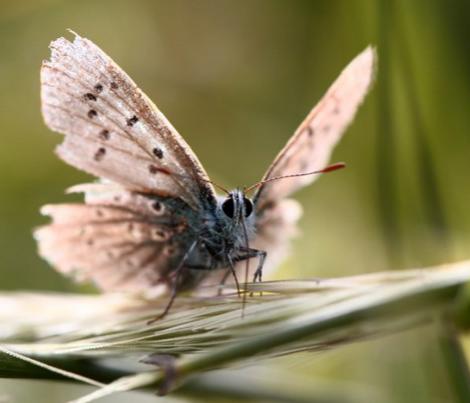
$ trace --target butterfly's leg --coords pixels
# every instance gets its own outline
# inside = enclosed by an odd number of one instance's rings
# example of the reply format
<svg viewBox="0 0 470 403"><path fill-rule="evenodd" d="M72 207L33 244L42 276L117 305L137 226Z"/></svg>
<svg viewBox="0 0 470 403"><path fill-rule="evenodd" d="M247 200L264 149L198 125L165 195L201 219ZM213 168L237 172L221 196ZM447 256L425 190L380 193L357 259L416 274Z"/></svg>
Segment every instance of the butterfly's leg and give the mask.
<svg viewBox="0 0 470 403"><path fill-rule="evenodd" d="M240 248L242 252L246 253L245 255L237 258L236 260L238 261L248 259L254 257L258 257L259 259L258 265L253 278L253 282L259 281L260 283L262 280L262 271L266 257L267 257L267 252L265 251L255 249L247 248L249 249L244 248Z"/></svg>
<svg viewBox="0 0 470 403"><path fill-rule="evenodd" d="M179 264L174 272L175 276L172 287L170 298L164 310L160 315L153 319L148 322L148 324L151 324L167 315L176 297L178 291L179 281L184 268L185 268L184 264L185 264L189 256L197 245L197 240L191 245L182 258Z"/></svg>
<svg viewBox="0 0 470 403"><path fill-rule="evenodd" d="M222 295L222 287L225 283L227 279L231 273L231 270L227 270L224 275L219 284L219 287L217 295L219 296Z"/></svg>
<svg viewBox="0 0 470 403"><path fill-rule="evenodd" d="M257 251L259 260L258 266L254 274L253 281L255 283L258 278L259 282L262 282L262 272L264 265L265 260L267 256L267 252L265 251Z"/></svg>
<svg viewBox="0 0 470 403"><path fill-rule="evenodd" d="M239 296L241 295L240 287L236 273L233 259L228 255L227 257L229 262L230 271L224 276L224 279L226 279L230 273L232 274L236 285L238 297Z"/></svg>
<svg viewBox="0 0 470 403"><path fill-rule="evenodd" d="M222 279L219 284L219 287L217 295L220 296L222 293L222 287L225 283L229 276L232 274L234 279L237 290L237 293L239 297L241 294L239 282L236 274L235 267L233 259L229 256L227 256L227 259L229 263L229 270L226 271Z"/></svg>

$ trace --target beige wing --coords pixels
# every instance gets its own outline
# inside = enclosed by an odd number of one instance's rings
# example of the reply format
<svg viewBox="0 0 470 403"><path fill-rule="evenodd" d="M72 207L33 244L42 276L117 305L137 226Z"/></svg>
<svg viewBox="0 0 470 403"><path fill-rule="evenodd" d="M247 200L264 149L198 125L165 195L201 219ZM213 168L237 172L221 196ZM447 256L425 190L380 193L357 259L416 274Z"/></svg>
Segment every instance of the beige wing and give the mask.
<svg viewBox="0 0 470 403"><path fill-rule="evenodd" d="M170 211L166 203L127 191L113 184L89 184L74 187L72 191L85 192L87 204L69 204L49 205L42 207L42 213L52 217L52 224L44 226L35 231L35 236L38 242L40 254L59 271L80 281L92 281L100 288L107 291L137 291L148 290L159 286L166 287L167 274L174 265L174 260L179 249L175 239L184 229L184 222Z"/></svg>
<svg viewBox="0 0 470 403"><path fill-rule="evenodd" d="M91 174L117 182L128 189L155 194L179 197L196 209L205 203L215 203L215 194L212 186L207 182L208 177L194 153L165 117L126 74L99 48L89 40L76 35L73 42L61 37L50 44L52 53L50 60L43 63L41 71L41 88L42 110L46 124L53 130L65 134L65 140L57 149L58 155L68 163Z"/></svg>
<svg viewBox="0 0 470 403"><path fill-rule="evenodd" d="M327 165L333 149L350 123L368 91L374 78L376 59L376 53L372 47L368 47L348 65L305 119L285 146L278 155L262 179L321 170ZM297 190L313 182L318 175L310 175L269 182L261 186L255 195L254 199L257 211L261 212L266 206L291 194Z"/></svg>

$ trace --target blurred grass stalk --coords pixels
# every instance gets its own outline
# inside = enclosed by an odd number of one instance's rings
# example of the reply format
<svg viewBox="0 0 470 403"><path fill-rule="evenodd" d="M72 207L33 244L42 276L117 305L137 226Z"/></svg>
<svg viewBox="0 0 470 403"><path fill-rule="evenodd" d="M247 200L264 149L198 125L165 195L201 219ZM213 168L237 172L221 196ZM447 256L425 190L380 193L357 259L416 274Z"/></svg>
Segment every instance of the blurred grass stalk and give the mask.
<svg viewBox="0 0 470 403"><path fill-rule="evenodd" d="M146 321L156 316L166 301L148 301L141 298L122 295L101 295L93 296L53 294L0 293L0 341L0 377L50 379L68 379L92 384L100 388L88 397L76 401L82 403L119 391L145 387L157 388L164 380L164 374L155 367L136 364L143 355L154 353L175 355L174 368L178 377L170 388L177 389L191 377L193 383L206 371L256 363L263 359L304 351L321 352L352 342L386 335L420 325L434 322L454 325L463 322L452 319L466 317L465 312L459 311L456 317L453 310L459 307L466 310L468 303L462 303L462 293L458 304L454 304L462 285L470 280L470 260L434 268L388 272L333 279L266 282L248 285L248 292L256 293L247 299L245 314L241 319L241 300L234 294L215 297L179 297L171 314L149 326ZM294 390L290 401L298 401ZM348 401L362 401L351 396ZM460 371L461 380L468 381Z"/></svg>
<svg viewBox="0 0 470 403"><path fill-rule="evenodd" d="M381 55L381 82L379 86L379 131L378 156L379 204L386 244L392 266L400 266L404 260L404 239L399 230L400 218L397 209L397 167L400 163L398 148L395 139L399 129L396 122L401 122L392 107L394 96L391 83L395 80L400 81L405 95L403 99L409 112L409 123L413 131L412 143L416 160L416 171L419 187L420 207L424 214L427 232L434 236L428 240L425 254L416 251L413 259L431 258L432 262L448 259L450 252L450 233L435 169L436 165L429 142L430 134L423 117L422 102L419 95L417 77L413 63L413 53L408 39L404 3L379 0L379 32ZM440 334L440 341L443 358L456 401L463 402L470 402L470 375L467 361L456 332L449 323L443 323ZM396 63L398 74L392 77L392 60Z"/></svg>
<svg viewBox="0 0 470 403"><path fill-rule="evenodd" d="M413 149L420 202L420 210L424 212L424 216L427 232L433 236L434 244L427 246L425 255L415 246L413 259L427 258L431 257L433 261L441 261L448 258L450 251L450 233L442 200L442 193L438 183L434 157L429 143L430 133L424 119L418 85L414 67L411 47L408 38L403 9L405 5L400 2L379 1L379 30L380 72L381 78L378 84L378 115L377 174L379 210L391 267L400 268L405 260L405 255L403 234L400 228L404 217L400 217L398 198L400 184L399 169L404 163L398 140L407 123L413 131L410 145ZM403 101L408 114L405 119L401 119L395 107L398 87L402 88L404 94Z"/></svg>

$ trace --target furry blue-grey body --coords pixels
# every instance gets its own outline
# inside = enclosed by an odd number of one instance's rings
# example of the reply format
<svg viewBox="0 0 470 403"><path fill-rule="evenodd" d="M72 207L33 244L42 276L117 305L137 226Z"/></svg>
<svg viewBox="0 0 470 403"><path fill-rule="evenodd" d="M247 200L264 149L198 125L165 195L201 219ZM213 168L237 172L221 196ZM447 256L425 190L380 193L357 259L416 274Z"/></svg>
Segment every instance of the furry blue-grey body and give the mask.
<svg viewBox="0 0 470 403"><path fill-rule="evenodd" d="M219 197L216 209L212 217L212 221L209 219L206 236L208 249L213 250L214 255L227 255L229 254L235 257L233 254L243 248L249 248L248 241L252 239L255 233L255 216L251 202L239 188L229 193L228 197ZM227 266L224 261L220 266Z"/></svg>
<svg viewBox="0 0 470 403"><path fill-rule="evenodd" d="M249 241L253 239L256 232L256 217L252 203L240 189L235 189L226 196L217 198L217 204L209 203L202 213L198 213L179 200L173 199L163 201L173 211L174 225L183 225L186 229L175 237L178 253L174 256L173 264L169 266L174 270L180 262L184 261L185 273L180 279L179 289L189 288L203 276L208 270L227 269L233 268L236 262L265 254L266 253L250 249ZM170 269L168 274L172 274Z"/></svg>
<svg viewBox="0 0 470 403"><path fill-rule="evenodd" d="M217 206L215 209L206 211L202 220L197 219L198 223L196 225L199 229L194 234L198 245L188 259L188 268L202 266L208 269L215 269L230 266L230 259L234 262L247 254L242 252L249 248L248 242L252 239L255 233L255 215L251 206L250 211L247 211L247 199L250 204L252 203L246 198L241 190L237 189L229 193L228 197L219 197L217 201Z"/></svg>

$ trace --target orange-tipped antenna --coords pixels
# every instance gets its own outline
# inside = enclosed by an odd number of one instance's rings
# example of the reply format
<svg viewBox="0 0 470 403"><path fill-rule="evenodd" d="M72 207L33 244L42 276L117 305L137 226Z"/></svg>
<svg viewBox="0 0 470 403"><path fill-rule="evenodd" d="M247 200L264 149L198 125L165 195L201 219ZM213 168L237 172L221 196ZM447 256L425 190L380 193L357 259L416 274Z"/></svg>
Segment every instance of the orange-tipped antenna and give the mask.
<svg viewBox="0 0 470 403"><path fill-rule="evenodd" d="M211 180L204 179L202 180L213 185L228 195L231 193L226 189L220 185L216 183Z"/></svg>
<svg viewBox="0 0 470 403"><path fill-rule="evenodd" d="M243 190L246 192L248 192L268 182L274 181L282 179L295 177L306 176L310 175L326 173L338 170L346 167L346 164L343 162L339 162L328 166L320 170L310 172L294 174L286 175L275 177L269 178L262 181L256 183Z"/></svg>
<svg viewBox="0 0 470 403"><path fill-rule="evenodd" d="M192 179L190 176L181 174L177 174L168 170L168 169L160 167L152 166L153 171L162 173L166 175L179 177L183 178ZM220 185L208 179L201 179L203 178L199 179L207 183L210 183L224 192L228 195L230 192L226 189Z"/></svg>

